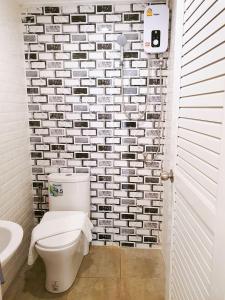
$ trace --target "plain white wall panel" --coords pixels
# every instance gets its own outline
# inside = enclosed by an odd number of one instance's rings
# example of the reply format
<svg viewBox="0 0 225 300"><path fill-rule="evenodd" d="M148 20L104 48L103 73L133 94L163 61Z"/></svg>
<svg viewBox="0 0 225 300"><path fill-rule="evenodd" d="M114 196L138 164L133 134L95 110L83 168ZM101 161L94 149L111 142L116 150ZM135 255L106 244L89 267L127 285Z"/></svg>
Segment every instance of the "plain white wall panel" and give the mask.
<svg viewBox="0 0 225 300"><path fill-rule="evenodd" d="M14 221L20 224L24 230L24 237L23 242L16 254L3 269L6 282L3 286L4 290L9 286L19 269L26 259L31 229L33 225L32 194L31 165L29 151L29 138L27 100L25 86L25 70L24 66L22 29L20 19L20 9L14 0L0 0L0 54L1 58L0 63L0 161L0 219L4 219Z"/></svg>

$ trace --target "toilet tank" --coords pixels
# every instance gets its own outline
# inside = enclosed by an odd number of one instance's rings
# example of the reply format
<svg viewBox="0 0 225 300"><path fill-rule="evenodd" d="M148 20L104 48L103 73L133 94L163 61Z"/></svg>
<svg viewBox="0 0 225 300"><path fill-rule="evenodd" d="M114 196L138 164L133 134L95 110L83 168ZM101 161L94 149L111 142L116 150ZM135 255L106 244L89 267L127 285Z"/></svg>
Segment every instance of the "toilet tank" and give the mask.
<svg viewBox="0 0 225 300"><path fill-rule="evenodd" d="M49 186L48 190L49 194L49 211L82 211L90 213L90 179L89 174L84 174L62 173L53 173L48 176L48 186Z"/></svg>

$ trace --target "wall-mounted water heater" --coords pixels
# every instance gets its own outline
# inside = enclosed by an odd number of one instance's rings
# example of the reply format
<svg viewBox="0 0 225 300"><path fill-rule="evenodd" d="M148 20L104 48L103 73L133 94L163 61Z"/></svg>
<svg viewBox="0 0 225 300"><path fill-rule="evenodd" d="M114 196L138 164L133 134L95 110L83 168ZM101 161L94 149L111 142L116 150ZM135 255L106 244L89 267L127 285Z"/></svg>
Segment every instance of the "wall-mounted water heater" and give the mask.
<svg viewBox="0 0 225 300"><path fill-rule="evenodd" d="M163 4L159 5L150 5L145 8L144 17L144 49L146 53L161 53L166 51L168 47L168 42L169 20L169 10L167 5Z"/></svg>

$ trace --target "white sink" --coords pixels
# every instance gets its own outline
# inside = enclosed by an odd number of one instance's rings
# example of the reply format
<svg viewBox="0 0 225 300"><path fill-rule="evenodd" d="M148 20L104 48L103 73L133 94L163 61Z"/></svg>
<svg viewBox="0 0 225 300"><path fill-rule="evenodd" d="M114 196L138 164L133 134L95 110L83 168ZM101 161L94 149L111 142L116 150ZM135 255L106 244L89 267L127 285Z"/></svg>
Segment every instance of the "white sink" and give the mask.
<svg viewBox="0 0 225 300"><path fill-rule="evenodd" d="M3 267L9 260L13 255L21 243L22 242L23 234L23 230L21 226L17 224L10 221L6 221L0 220L0 272L2 272L1 267ZM0 283L0 300L2 300L1 281Z"/></svg>
<svg viewBox="0 0 225 300"><path fill-rule="evenodd" d="M23 230L21 226L13 222L0 220L0 260L1 266L4 266L9 260L13 255L22 242L23 234Z"/></svg>

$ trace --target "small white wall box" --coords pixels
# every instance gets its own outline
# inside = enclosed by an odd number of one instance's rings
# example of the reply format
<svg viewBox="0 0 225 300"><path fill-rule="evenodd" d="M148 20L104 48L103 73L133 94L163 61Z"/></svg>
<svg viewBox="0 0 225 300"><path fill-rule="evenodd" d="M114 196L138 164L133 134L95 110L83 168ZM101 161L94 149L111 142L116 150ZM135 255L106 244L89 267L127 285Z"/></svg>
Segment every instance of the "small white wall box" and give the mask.
<svg viewBox="0 0 225 300"><path fill-rule="evenodd" d="M159 5L152 5L148 6L145 8L144 17L144 49L146 53L161 53L166 51L168 47L168 42L169 20L169 10L167 5L163 4Z"/></svg>

